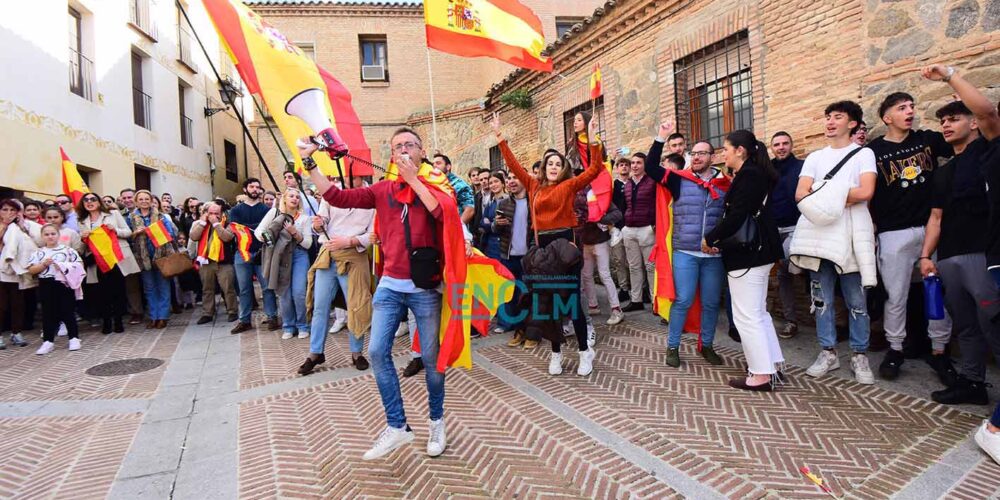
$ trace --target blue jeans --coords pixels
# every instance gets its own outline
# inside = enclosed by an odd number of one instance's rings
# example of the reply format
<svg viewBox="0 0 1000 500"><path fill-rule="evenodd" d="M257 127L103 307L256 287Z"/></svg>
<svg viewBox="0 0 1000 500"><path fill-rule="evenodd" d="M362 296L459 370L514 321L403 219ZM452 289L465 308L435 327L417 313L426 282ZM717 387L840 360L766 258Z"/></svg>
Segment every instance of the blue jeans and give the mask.
<svg viewBox="0 0 1000 500"><path fill-rule="evenodd" d="M840 280L841 289L849 315L850 347L854 353L865 353L869 345L870 327L865 291L861 283L860 273L837 274L834 265L829 261L823 259L818 272L811 271L811 297L815 316L817 336L822 349L833 349L837 345L834 306L836 280Z"/></svg>
<svg viewBox="0 0 1000 500"><path fill-rule="evenodd" d="M149 316L151 320L168 320L170 313L170 284L156 268L148 271L142 271L141 276L144 293L148 302Z"/></svg>
<svg viewBox="0 0 1000 500"><path fill-rule="evenodd" d="M497 324L506 330L514 330L523 328L527 317L528 311L522 311L517 305L525 288L522 282L523 273L522 260L522 256L511 256L510 259L500 259L500 262L511 272L515 279L513 286L513 295L510 301L500 306L498 311ZM503 289L496 291L497 296L502 291L507 291Z"/></svg>
<svg viewBox="0 0 1000 500"><path fill-rule="evenodd" d="M235 273L237 278L239 299L239 321L243 323L250 323L251 317L254 288L252 279L255 274L261 286L263 298L264 314L269 318L277 317L277 301L275 291L267 289L267 282L263 274L262 266L246 262L239 253L236 253L234 263Z"/></svg>
<svg viewBox="0 0 1000 500"><path fill-rule="evenodd" d="M670 309L668 348L679 348L686 318L700 286L701 310L701 339L703 346L712 347L720 308L722 288L725 280L725 271L721 257L698 257L675 250L673 254L673 276L676 294L676 298Z"/></svg>
<svg viewBox="0 0 1000 500"><path fill-rule="evenodd" d="M406 318L407 308L413 311L419 331L419 341L426 369L424 370L428 396L429 415L431 420L442 419L445 394L444 385L445 375L436 369L439 346L439 331L442 300L441 294L433 290L425 290L415 293L400 293L384 287L378 287L373 297L373 312L369 350L369 356L386 415L388 425L395 428L405 428L406 422L398 377L392 358L392 348L397 327Z"/></svg>
<svg viewBox="0 0 1000 500"><path fill-rule="evenodd" d="M317 269L314 278L314 303L310 337L310 354L323 354L328 331L329 315L332 301L339 290L343 290L346 299L349 276L338 274L335 262L331 262L330 269ZM361 353L363 346L363 337L356 337L353 332L348 332L351 353Z"/></svg>
<svg viewBox="0 0 1000 500"><path fill-rule="evenodd" d="M309 325L306 321L306 306L305 302L309 264L308 251L297 244L293 250L291 270L291 279L288 288L282 293L280 303L283 331L293 333L309 331Z"/></svg>
<svg viewBox="0 0 1000 500"><path fill-rule="evenodd" d="M990 423L995 426L1000 427L1000 403L995 408L993 413L990 419Z"/></svg>

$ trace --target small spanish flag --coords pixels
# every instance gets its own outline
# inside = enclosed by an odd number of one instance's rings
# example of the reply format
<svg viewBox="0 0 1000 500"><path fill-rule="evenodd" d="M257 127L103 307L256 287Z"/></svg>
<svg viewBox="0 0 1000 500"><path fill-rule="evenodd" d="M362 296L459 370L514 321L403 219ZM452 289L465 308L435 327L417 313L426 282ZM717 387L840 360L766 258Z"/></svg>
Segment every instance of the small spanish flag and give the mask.
<svg viewBox="0 0 1000 500"><path fill-rule="evenodd" d="M590 99L592 100L596 99L602 95L601 74L600 65L599 63L595 63L590 79Z"/></svg>
<svg viewBox="0 0 1000 500"><path fill-rule="evenodd" d="M219 262L225 258L224 253L223 244L214 228L207 228L198 244L198 256L202 257L210 261Z"/></svg>
<svg viewBox="0 0 1000 500"><path fill-rule="evenodd" d="M158 248L163 245L172 241L173 239L169 232L164 219L160 219L158 222L146 228L147 235L153 243L154 247Z"/></svg>
<svg viewBox="0 0 1000 500"><path fill-rule="evenodd" d="M232 223L228 226L235 234L237 242L237 249L244 262L250 262L251 258L250 251L253 236L252 236L251 231L247 226L236 223Z"/></svg>
<svg viewBox="0 0 1000 500"><path fill-rule="evenodd" d="M113 269L124 257L119 244L117 233L113 229L106 225L101 225L91 231L90 235L86 239L86 243L93 254L97 265L101 272L106 273Z"/></svg>
<svg viewBox="0 0 1000 500"><path fill-rule="evenodd" d="M70 196L73 201L74 205L78 204L83 195L90 192L89 188L84 182L75 163L70 160L61 146L60 150L62 169L62 182L63 194Z"/></svg>

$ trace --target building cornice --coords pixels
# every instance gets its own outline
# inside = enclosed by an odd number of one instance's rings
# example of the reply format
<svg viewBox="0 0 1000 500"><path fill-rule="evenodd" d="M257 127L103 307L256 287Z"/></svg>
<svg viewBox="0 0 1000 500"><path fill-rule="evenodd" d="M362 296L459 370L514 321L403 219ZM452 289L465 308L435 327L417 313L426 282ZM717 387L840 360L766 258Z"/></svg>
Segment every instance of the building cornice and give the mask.
<svg viewBox="0 0 1000 500"><path fill-rule="evenodd" d="M423 4L393 4L387 3L358 4L338 3L314 4L248 4L252 9L262 16L283 16L322 17L330 16L351 17L368 16L391 17L423 17Z"/></svg>

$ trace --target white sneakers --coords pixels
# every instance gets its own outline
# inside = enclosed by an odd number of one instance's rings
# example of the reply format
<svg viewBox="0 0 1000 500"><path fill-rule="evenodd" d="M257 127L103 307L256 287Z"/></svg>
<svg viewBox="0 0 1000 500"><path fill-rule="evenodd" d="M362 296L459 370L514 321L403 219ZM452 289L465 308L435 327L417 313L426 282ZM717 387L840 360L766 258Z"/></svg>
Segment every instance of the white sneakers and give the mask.
<svg viewBox="0 0 1000 500"><path fill-rule="evenodd" d="M995 462L1000 463L1000 433L994 433L989 431L987 427L989 420L984 420L982 424L978 429L974 436L976 442L982 450L986 452Z"/></svg>
<svg viewBox="0 0 1000 500"><path fill-rule="evenodd" d="M835 351L823 349L825 350L821 350L815 362L807 369L806 374L812 377L819 377L827 373L840 367L840 363Z"/></svg>
<svg viewBox="0 0 1000 500"><path fill-rule="evenodd" d="M408 427L400 429L388 426L381 433L372 447L361 457L365 460L373 460L381 457L414 440L414 434Z"/></svg>
<svg viewBox="0 0 1000 500"><path fill-rule="evenodd" d="M295 335L291 332L284 331L281 337L282 340L285 340L292 339L294 336Z"/></svg>
<svg viewBox="0 0 1000 500"><path fill-rule="evenodd" d="M593 362L595 355L594 349L592 347L586 351L579 351L579 364L577 372L578 376L588 376L593 370Z"/></svg>
<svg viewBox="0 0 1000 500"><path fill-rule="evenodd" d="M829 372L840 368L840 361L835 351L823 349L820 353L814 363L807 369L806 374L813 377L819 377L824 375ZM874 384L874 375L870 367L868 359L866 355L862 353L854 353L851 358L851 370L854 375L857 382L861 384L869 385Z"/></svg>
<svg viewBox="0 0 1000 500"><path fill-rule="evenodd" d="M335 334L342 330L346 325L346 318L337 317L332 325L327 332L330 334Z"/></svg>
<svg viewBox="0 0 1000 500"><path fill-rule="evenodd" d="M562 352L552 352L550 357L549 368L549 374L554 376L562 373Z"/></svg>
<svg viewBox="0 0 1000 500"><path fill-rule="evenodd" d="M54 349L54 342L44 341L41 345L36 352L37 355L45 355L51 353Z"/></svg>
<svg viewBox="0 0 1000 500"><path fill-rule="evenodd" d="M69 339L68 346L68 350L71 351L76 351L81 349L82 344L80 339L78 338L71 338L73 339Z"/></svg>
<svg viewBox="0 0 1000 500"><path fill-rule="evenodd" d="M624 319L624 312L619 308L617 309L613 309L609 318L606 322L607 325L615 325L621 323Z"/></svg>
<svg viewBox="0 0 1000 500"><path fill-rule="evenodd" d="M446 441L445 427L443 418L436 420L431 420L429 424L429 435L427 445L427 454L432 457L436 457L442 454L447 446Z"/></svg>
<svg viewBox="0 0 1000 500"><path fill-rule="evenodd" d="M299 331L297 337L300 339L304 339L309 338L310 333L307 331Z"/></svg>
<svg viewBox="0 0 1000 500"><path fill-rule="evenodd" d="M851 364L851 369L855 376L856 381L861 384L869 385L874 384L874 376L869 364L867 356L862 353L856 353L852 355Z"/></svg>
<svg viewBox="0 0 1000 500"><path fill-rule="evenodd" d="M411 442L415 439L414 433L408 427L401 429L388 426L381 433L372 447L363 456L363 460L372 460L382 457ZM431 420L429 424L429 433L426 450L428 455L432 457L440 456L447 447L444 419L437 420Z"/></svg>
<svg viewBox="0 0 1000 500"><path fill-rule="evenodd" d="M596 344L596 332L592 325L588 324L587 333L587 338L588 348L593 348Z"/></svg>

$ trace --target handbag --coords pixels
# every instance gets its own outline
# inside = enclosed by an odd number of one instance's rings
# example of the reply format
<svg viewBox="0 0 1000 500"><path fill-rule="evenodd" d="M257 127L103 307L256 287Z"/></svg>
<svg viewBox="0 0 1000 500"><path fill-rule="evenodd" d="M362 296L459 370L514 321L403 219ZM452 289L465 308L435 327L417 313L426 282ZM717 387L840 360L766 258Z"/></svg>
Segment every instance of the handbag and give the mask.
<svg viewBox="0 0 1000 500"><path fill-rule="evenodd" d="M183 253L179 252L175 251L167 255L154 260L154 264L165 279L170 279L193 269L194 268L192 259Z"/></svg>
<svg viewBox="0 0 1000 500"><path fill-rule="evenodd" d="M830 224L841 216L845 207L842 203L831 207L824 198L830 198L826 195L819 197L820 201L810 198L829 184L831 180L853 156L863 148L859 146L846 154L831 171L826 174L822 180L814 183L809 193L797 202L797 207L802 214L815 224L820 225ZM828 195L838 198L846 193L833 192ZM841 186L841 190L849 190L849 186Z"/></svg>
<svg viewBox="0 0 1000 500"><path fill-rule="evenodd" d="M752 252L758 252L762 246L759 224L759 217L764 206L766 206L768 196L766 195L760 207L757 212L751 215L747 215L740 227L731 235L719 241L718 245L724 249Z"/></svg>
<svg viewBox="0 0 1000 500"><path fill-rule="evenodd" d="M435 289L440 285L442 278L442 268L440 251L435 247L412 247L409 217L408 218L409 205L404 205L404 212L403 219L405 242L409 258L411 279L416 287L423 289ZM429 220L432 235L436 243L436 230L433 215Z"/></svg>

